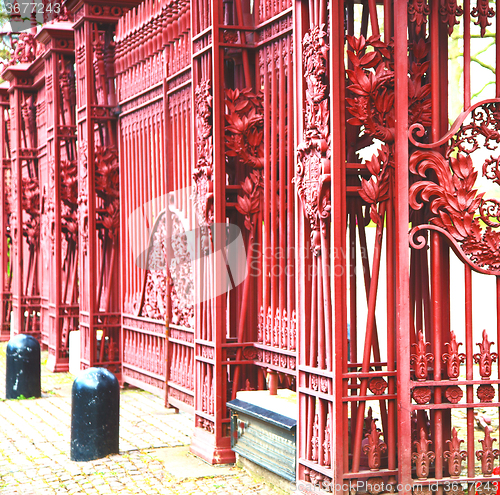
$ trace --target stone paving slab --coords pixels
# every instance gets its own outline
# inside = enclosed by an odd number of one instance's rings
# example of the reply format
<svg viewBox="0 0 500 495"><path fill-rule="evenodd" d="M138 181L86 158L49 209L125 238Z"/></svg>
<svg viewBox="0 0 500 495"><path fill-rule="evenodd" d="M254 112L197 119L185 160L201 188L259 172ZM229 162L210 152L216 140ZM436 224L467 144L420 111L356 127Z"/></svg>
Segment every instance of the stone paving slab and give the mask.
<svg viewBox="0 0 500 495"><path fill-rule="evenodd" d="M233 466L210 466L188 452L193 423L192 417L185 413L175 414L173 410L165 409L163 399L139 389L123 389L120 398L120 454L88 462L74 462L69 459L71 412L71 387L74 377L68 373L51 373L42 365L42 399L5 400L5 355L6 343L0 343L0 495L103 494L236 494L277 495L276 491L270 486L254 480L245 471ZM46 359L46 353L42 353L42 364Z"/></svg>

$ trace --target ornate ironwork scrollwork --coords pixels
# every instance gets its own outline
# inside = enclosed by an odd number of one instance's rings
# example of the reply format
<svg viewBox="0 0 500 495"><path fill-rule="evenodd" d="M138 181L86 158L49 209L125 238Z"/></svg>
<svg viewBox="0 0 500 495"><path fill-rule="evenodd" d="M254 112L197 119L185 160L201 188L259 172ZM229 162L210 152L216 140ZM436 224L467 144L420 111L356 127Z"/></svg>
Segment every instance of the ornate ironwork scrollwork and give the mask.
<svg viewBox="0 0 500 495"><path fill-rule="evenodd" d="M435 456L434 452L429 450L429 445L433 442L427 438L427 434L424 428L420 428L419 441L414 441L413 443L416 450L412 455L412 459L416 466L416 473L418 479L427 479L429 475L429 468L431 463L435 460Z"/></svg>
<svg viewBox="0 0 500 495"><path fill-rule="evenodd" d="M461 470L461 466L462 462L467 456L467 451L460 451L460 445L464 441L458 438L458 434L456 428L453 428L452 433L452 439L445 441L448 445L449 450L444 452L443 457L448 460L448 468L451 478L455 478L460 476Z"/></svg>
<svg viewBox="0 0 500 495"><path fill-rule="evenodd" d="M303 43L304 75L306 82L306 100L304 134L304 141L297 147L298 157L297 175L294 179L297 185L297 191L303 206L304 212L311 225L311 249L317 257L321 251L321 224L323 220L329 217L331 208L329 188L330 178L330 165L329 92L329 83L327 74L328 54L329 48L325 41L326 33L321 26L315 26L304 36Z"/></svg>
<svg viewBox="0 0 500 495"><path fill-rule="evenodd" d="M428 371L428 367L429 363L434 361L434 356L430 353L426 352L427 348L430 344L424 340L424 336L422 331L418 331L417 343L411 345L415 349L415 353L411 354L410 363L414 365L414 372L416 377L418 381L424 381L427 379Z"/></svg>
<svg viewBox="0 0 500 495"><path fill-rule="evenodd" d="M460 365L464 362L466 357L464 353L459 353L458 350L462 343L457 343L456 336L453 329L450 334L450 342L444 344L448 349L448 353L443 354L443 361L447 364L447 368L448 378L451 380L457 380L460 374Z"/></svg>
<svg viewBox="0 0 500 495"><path fill-rule="evenodd" d="M209 80L202 80L195 90L196 125L197 133L197 151L198 157L196 166L193 172L193 178L195 185L195 193L193 199L194 204L198 217L198 221L203 228L213 223L213 213L211 204L213 197L213 186L212 182L213 164L212 112L212 105L211 84ZM208 237L205 237L203 241L208 242Z"/></svg>
<svg viewBox="0 0 500 495"><path fill-rule="evenodd" d="M494 459L498 458L500 454L499 450L493 448L493 442L497 441L497 439L491 437L490 433L491 431L490 427L487 426L485 429L485 435L484 439L479 440L483 448L480 450L476 451L476 455L477 459L481 461L481 470L484 476L491 476L493 473L493 467Z"/></svg>

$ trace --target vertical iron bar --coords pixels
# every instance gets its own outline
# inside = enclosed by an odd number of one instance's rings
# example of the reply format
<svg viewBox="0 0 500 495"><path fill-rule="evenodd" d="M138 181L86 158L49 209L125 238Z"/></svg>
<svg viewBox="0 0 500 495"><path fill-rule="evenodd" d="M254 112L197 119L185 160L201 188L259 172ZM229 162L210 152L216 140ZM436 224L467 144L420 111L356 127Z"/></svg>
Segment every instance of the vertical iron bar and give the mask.
<svg viewBox="0 0 500 495"><path fill-rule="evenodd" d="M276 53L277 49L276 42L271 44L271 128L270 132L271 140L271 149L270 162L271 172L270 176L271 196L271 216L269 225L271 245L271 262L270 269L271 291L271 306L272 318L275 318L278 300L278 278L275 274L275 268L274 264L277 257L278 229L277 217L278 213L277 202L278 189L277 184L278 139L278 87L276 62L280 52Z"/></svg>
<svg viewBox="0 0 500 495"><path fill-rule="evenodd" d="M293 112L294 108L293 101L293 79L294 69L291 53L291 38L287 37L286 49L287 69L288 67L287 80L287 101L286 105L287 115L287 125L286 134L288 147L287 148L287 160L286 183L287 198L286 202L287 210L287 241L287 264L286 268L287 272L287 304L289 321L292 316L292 312L295 308L295 271L294 266L295 246L294 223L295 225L294 204L294 188L292 182L294 175L295 162L294 158L294 127Z"/></svg>
<svg viewBox="0 0 500 495"><path fill-rule="evenodd" d="M362 366L362 372L365 373L369 371L370 363L370 358L374 336L376 299L378 286L380 268L381 256L383 229L385 219L386 203L381 203L380 208L380 217L375 236L375 243L373 259L373 265L368 304L368 311ZM361 447L365 408L366 404L364 400L360 402L354 435L353 461L352 466L353 473L359 471ZM360 395L365 397L368 387L368 379L361 379Z"/></svg>
<svg viewBox="0 0 500 495"><path fill-rule="evenodd" d="M470 64L471 60L470 43L470 25L471 21L470 17L470 0L464 0L463 5L463 71L464 104L464 111L470 107L471 101L471 97Z"/></svg>
<svg viewBox="0 0 500 495"><path fill-rule="evenodd" d="M465 299L465 307L466 359L466 380L473 380L473 337L472 314L472 275L471 268L466 264L464 265ZM474 430L475 425L474 418L474 408L467 408L467 469L468 477L475 477L475 459ZM466 390L466 402L471 404L474 400L474 394L473 385L467 385Z"/></svg>
<svg viewBox="0 0 500 495"><path fill-rule="evenodd" d="M442 340L442 292L441 275L440 271L441 251L441 240L438 233L431 231L431 277L432 291L433 339L434 367L433 380L438 381L442 380L441 371L441 359L443 343ZM443 464L442 460L443 444L443 431L442 418L443 412L440 408L434 411L434 418L433 422L434 436L433 443L436 456L435 463L435 478L440 479L443 475ZM437 386L434 389L434 404L441 404L441 387Z"/></svg>
<svg viewBox="0 0 500 495"><path fill-rule="evenodd" d="M281 40L278 45L280 49L278 58L279 70L279 127L279 172L277 180L279 199L279 214L278 218L279 236L278 246L279 268L279 306L281 318L286 305L287 295L286 272L285 273L286 263L285 251L286 247L286 206L287 176L286 171L287 167L286 158L286 148L287 144L286 137L286 115L285 110L286 96L286 86L284 60L286 45L286 40Z"/></svg>
<svg viewBox="0 0 500 495"><path fill-rule="evenodd" d="M263 103L264 109L264 222L263 253L263 281L264 285L263 292L263 299L264 317L267 317L267 309L270 304L270 295L269 274L268 274L271 261L271 256L268 250L271 248L270 237L271 233L270 224L270 194L271 190L270 163L270 157L269 153L270 147L270 133L272 132L270 126L270 93L268 67L268 61L264 54L264 99Z"/></svg>
<svg viewBox="0 0 500 495"><path fill-rule="evenodd" d="M330 82L330 119L331 147L331 203L330 264L333 273L338 272L330 278L332 308L333 349L343 349L342 359L332 359L332 370L334 413L330 419L333 432L335 429L334 441L332 445L332 460L334 491L338 493L336 487L337 483L342 483L344 469L348 460L348 444L343 435L347 428L347 418L344 414L345 409L342 398L345 383L342 374L347 358L344 353L347 347L347 319L346 296L347 292L345 251L346 243L346 218L345 135L345 108L344 25L344 1L335 1L330 3Z"/></svg>
<svg viewBox="0 0 500 495"><path fill-rule="evenodd" d="M395 297L394 246L394 220L393 209L394 205L393 196L394 189L393 180L390 179L388 207L386 218L386 258L387 262L386 266L387 288L387 372L395 371L396 367L395 344L395 310L394 303ZM395 430L396 420L395 400L388 400L388 427L386 436L388 449L388 469L396 469L396 434ZM392 376L388 378L388 392L390 395L396 392L395 380Z"/></svg>
<svg viewBox="0 0 500 495"><path fill-rule="evenodd" d="M398 20L394 26L395 92L395 232L396 239L395 246L396 263L395 268L396 277L395 284L398 289L396 293L396 305L397 355L398 369L397 380L398 400L397 435L399 440L398 451L398 463L399 471L398 482L404 487L412 484L411 473L411 448L410 383L410 343L409 334L410 330L409 311L409 250L408 227L409 210L408 195L409 183L408 170L408 86L407 29L407 2L397 1L394 5L394 19ZM410 495L411 491L404 488L399 495Z"/></svg>

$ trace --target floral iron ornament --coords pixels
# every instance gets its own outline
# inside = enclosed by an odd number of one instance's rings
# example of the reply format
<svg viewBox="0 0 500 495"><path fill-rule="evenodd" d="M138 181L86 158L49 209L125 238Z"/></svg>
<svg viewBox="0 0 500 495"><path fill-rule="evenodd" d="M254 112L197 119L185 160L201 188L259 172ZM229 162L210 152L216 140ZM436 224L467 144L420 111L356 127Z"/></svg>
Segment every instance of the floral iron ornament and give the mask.
<svg viewBox="0 0 500 495"><path fill-rule="evenodd" d="M387 452L387 445L379 439L383 432L376 428L375 420L371 420L371 431L364 436L368 439L368 443L363 446L363 452L367 455L368 459L368 464L371 471L376 471L380 468L383 453Z"/></svg>
<svg viewBox="0 0 500 495"><path fill-rule="evenodd" d="M227 89L225 103L227 108L226 115L225 139L226 143L226 156L237 157L240 164L251 167L251 171L241 184L242 192L238 197L236 208L245 218L245 227L250 231L255 227L257 215L260 211L263 191L263 182L262 171L264 164L264 133L263 102L262 93L254 94L250 89L234 90Z"/></svg>
<svg viewBox="0 0 500 495"><path fill-rule="evenodd" d="M120 219L119 182L119 169L118 150L114 147L97 146L95 152L95 187L96 195L103 200L103 205L99 212L99 220L104 230L114 241L118 235Z"/></svg>
<svg viewBox="0 0 500 495"><path fill-rule="evenodd" d="M448 378L451 380L457 380L460 374L460 365L464 362L466 357L464 353L459 353L459 347L463 344L457 342L455 334L453 330L450 333L450 342L444 344L448 349L448 353L443 354L443 361L447 364L447 368Z"/></svg>
<svg viewBox="0 0 500 495"><path fill-rule="evenodd" d="M417 451L412 453L412 458L416 466L416 470L417 478L421 480L428 478L429 474L429 468L431 463L435 460L435 456L434 452L429 450L429 445L433 442L427 438L427 434L424 428L420 428L420 437L419 441L414 441L413 444Z"/></svg>
<svg viewBox="0 0 500 495"><path fill-rule="evenodd" d="M262 93L254 94L250 89L246 88L241 90L235 89L236 90L227 89L226 92L225 104L227 108L225 116L226 120L225 134L226 148L226 155L237 157L243 164L251 166L252 168L262 170L264 163L264 130L263 107Z"/></svg>
<svg viewBox="0 0 500 495"><path fill-rule="evenodd" d="M416 123L410 130L410 142L422 149L414 152L410 159L410 172L427 179L426 174L431 169L435 174L438 180L421 180L414 183L410 189L409 201L412 208L418 210L429 202L431 215L428 224L415 226L411 233L411 245L415 248L423 248L426 244L425 237L416 235L423 230L438 231L447 237L452 248L459 258L477 272L488 274L500 275L500 202L493 198L486 198L474 188L478 175L471 156L478 149L485 149L498 152L484 161L482 169L483 176L498 184L500 180L498 169L499 158L498 145L500 141L500 99L484 100L461 114L448 133L438 141L428 144L417 143L412 134L423 135L423 127ZM448 143L444 156L440 152L431 150ZM464 124L467 117L471 120Z"/></svg>
<svg viewBox="0 0 500 495"><path fill-rule="evenodd" d="M415 375L418 381L423 381L427 379L428 373L428 369L429 363L434 362L434 357L431 353L427 353L427 348L430 344L424 340L424 336L422 331L418 331L418 340L416 344L412 344L412 346L415 350L415 353L411 354L410 363L414 365L414 369Z"/></svg>
<svg viewBox="0 0 500 495"><path fill-rule="evenodd" d="M492 371L492 363L497 361L498 355L497 353L491 353L490 349L494 342L490 342L487 336L486 330L483 330L482 336L483 338L482 342L476 345L480 348L480 353L474 354L473 358L475 363L479 365L479 372L483 380L487 380L490 378Z"/></svg>
<svg viewBox="0 0 500 495"><path fill-rule="evenodd" d="M12 65L18 63L30 63L34 61L37 55L39 49L37 41L32 33L25 32L21 32L15 44L14 52L8 64L8 65Z"/></svg>
<svg viewBox="0 0 500 495"><path fill-rule="evenodd" d="M197 135L197 151L198 159L193 174L193 178L195 185L195 194L193 199L199 222L202 227L209 225L213 222L213 212L211 207L211 203L213 196L213 186L212 182L213 164L212 109L212 103L211 86L209 80L202 80L195 90L196 125Z"/></svg>
<svg viewBox="0 0 500 495"><path fill-rule="evenodd" d="M60 166L60 191L62 204L61 219L61 227L67 241L77 243L78 237L78 184L77 163L74 161L62 160Z"/></svg>
<svg viewBox="0 0 500 495"><path fill-rule="evenodd" d="M425 25L427 22L427 18L430 13L430 8L426 1L427 0L411 0L408 4L408 10L409 18L410 22L415 23L415 31L417 35L421 32L423 26L425 32Z"/></svg>
<svg viewBox="0 0 500 495"><path fill-rule="evenodd" d="M389 198L390 181L394 170L395 101L394 57L392 45L382 42L379 36L373 36L367 39L347 36L350 49L347 53L353 69L345 71L351 83L347 89L353 94L353 98L346 98L347 108L352 117L347 123L360 128L360 137L367 145L375 138L385 143L372 158L365 163L371 175L370 179L362 179L359 194L371 206L370 215L375 224L381 221L383 208L379 205ZM418 123L426 126L431 124L430 84L423 84L423 78L429 67L429 62L425 61L430 46L422 39L411 47L413 59L408 76L408 115L410 125ZM373 49L367 52L367 48Z"/></svg>
<svg viewBox="0 0 500 495"><path fill-rule="evenodd" d="M448 445L449 450L444 452L443 456L448 462L448 468L450 475L450 477L455 478L460 476L461 470L461 465L463 460L467 458L467 451L461 451L460 447L464 440L458 439L458 434L456 428L453 428L452 433L452 439L445 441Z"/></svg>
<svg viewBox="0 0 500 495"><path fill-rule="evenodd" d="M23 177L22 181L23 185L22 192L22 208L27 213L27 217L23 220L23 233L29 246L34 249L38 242L40 234L40 199L39 182L37 177Z"/></svg>
<svg viewBox="0 0 500 495"><path fill-rule="evenodd" d="M493 448L493 442L497 441L497 439L491 438L490 431L491 431L489 425L485 429L485 435L484 439L479 440L483 448L480 450L476 451L476 455L477 459L481 461L481 468L483 476L491 476L493 473L493 469L494 459L498 458L500 454L499 450Z"/></svg>
<svg viewBox="0 0 500 495"><path fill-rule="evenodd" d="M310 222L311 230L312 251L317 257L321 251L321 222L329 217L331 208L329 188L330 180L330 167L329 90L329 83L327 75L328 46L325 41L326 34L322 26L315 26L304 36L303 43L304 75L306 82L306 100L304 134L304 140L298 147L298 162L296 175L294 179L297 185L297 191L303 206L304 212Z"/></svg>
<svg viewBox="0 0 500 495"><path fill-rule="evenodd" d="M493 8L489 4L489 0L477 0L477 5L472 9L471 14L472 17L477 18L477 22L475 24L480 26L481 30L481 37L484 37L486 33L486 27L492 24L487 20L495 16L495 12Z"/></svg>
<svg viewBox="0 0 500 495"><path fill-rule="evenodd" d="M445 0L441 5L439 9L440 16L443 23L447 24L448 28L448 35L451 36L455 25L459 24L458 17L463 15L463 9L457 4L457 0Z"/></svg>

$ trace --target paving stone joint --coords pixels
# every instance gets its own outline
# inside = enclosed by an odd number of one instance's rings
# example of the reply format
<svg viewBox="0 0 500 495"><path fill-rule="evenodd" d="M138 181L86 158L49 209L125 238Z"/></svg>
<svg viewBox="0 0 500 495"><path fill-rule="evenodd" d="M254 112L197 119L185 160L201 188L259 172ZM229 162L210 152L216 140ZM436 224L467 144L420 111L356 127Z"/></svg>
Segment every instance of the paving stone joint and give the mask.
<svg viewBox="0 0 500 495"><path fill-rule="evenodd" d="M273 487L251 476L237 466L210 466L190 454L188 448L194 424L191 415L166 410L162 398L138 389L122 389L120 399L120 453L89 462L74 462L69 459L71 416L71 388L74 377L68 373L50 373L45 366L47 353L42 351L42 399L5 400L5 360L6 343L0 343L0 422L2 435L0 435L0 495L105 494L158 494L162 495L177 494L244 494L277 495Z"/></svg>

